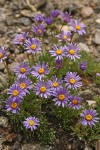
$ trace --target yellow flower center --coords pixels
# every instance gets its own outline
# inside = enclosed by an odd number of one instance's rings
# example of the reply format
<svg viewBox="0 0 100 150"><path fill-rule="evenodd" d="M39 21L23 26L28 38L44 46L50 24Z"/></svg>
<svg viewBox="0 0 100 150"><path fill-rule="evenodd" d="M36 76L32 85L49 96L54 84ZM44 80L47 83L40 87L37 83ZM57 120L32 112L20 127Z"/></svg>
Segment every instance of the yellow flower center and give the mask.
<svg viewBox="0 0 100 150"><path fill-rule="evenodd" d="M87 114L89 115L85 115L87 116L85 117L87 121L91 121L93 117L91 116L93 115Z"/></svg>
<svg viewBox="0 0 100 150"><path fill-rule="evenodd" d="M19 42L22 42L23 40L23 38L21 36L19 39Z"/></svg>
<svg viewBox="0 0 100 150"><path fill-rule="evenodd" d="M64 94L60 94L58 97L59 100L63 101L65 99L65 95Z"/></svg>
<svg viewBox="0 0 100 150"><path fill-rule="evenodd" d="M76 30L80 30L82 28L78 25L75 26Z"/></svg>
<svg viewBox="0 0 100 150"><path fill-rule="evenodd" d="M63 50L60 49L56 50L56 54L59 55L63 54L62 53L62 51Z"/></svg>
<svg viewBox="0 0 100 150"><path fill-rule="evenodd" d="M11 105L11 107L15 109L18 105L16 102L13 102Z"/></svg>
<svg viewBox="0 0 100 150"><path fill-rule="evenodd" d="M42 31L41 28L40 30L39 28L38 31L41 35Z"/></svg>
<svg viewBox="0 0 100 150"><path fill-rule="evenodd" d="M20 71L23 75L26 71L26 69L22 67L21 69L20 67Z"/></svg>
<svg viewBox="0 0 100 150"><path fill-rule="evenodd" d="M46 91L46 87L42 86L40 89L40 91L41 93L45 93Z"/></svg>
<svg viewBox="0 0 100 150"><path fill-rule="evenodd" d="M38 71L39 74L43 74L44 73L44 69L42 68L41 67Z"/></svg>
<svg viewBox="0 0 100 150"><path fill-rule="evenodd" d="M12 94L15 96L16 96L20 93L19 92L18 90L14 90Z"/></svg>
<svg viewBox="0 0 100 150"><path fill-rule="evenodd" d="M36 45L34 44L33 44L29 47L33 50L36 49Z"/></svg>
<svg viewBox="0 0 100 150"><path fill-rule="evenodd" d="M63 37L66 41L67 37L65 34Z"/></svg>
<svg viewBox="0 0 100 150"><path fill-rule="evenodd" d="M29 123L30 126L32 126L36 123L32 120L30 120Z"/></svg>
<svg viewBox="0 0 100 150"><path fill-rule="evenodd" d="M75 53L76 52L72 49L69 51L71 55L74 55Z"/></svg>
<svg viewBox="0 0 100 150"><path fill-rule="evenodd" d="M71 84L73 84L77 81L73 78L71 78L70 81Z"/></svg>
<svg viewBox="0 0 100 150"><path fill-rule="evenodd" d="M26 84L25 83L21 83L20 86L21 89L25 89L26 88Z"/></svg>
<svg viewBox="0 0 100 150"><path fill-rule="evenodd" d="M54 82L52 86L55 87L59 86L58 85L58 82Z"/></svg>
<svg viewBox="0 0 100 150"><path fill-rule="evenodd" d="M4 56L2 55L4 54L0 53L0 59Z"/></svg>
<svg viewBox="0 0 100 150"><path fill-rule="evenodd" d="M71 102L75 105L79 104L78 103L78 99L77 101L76 99Z"/></svg>

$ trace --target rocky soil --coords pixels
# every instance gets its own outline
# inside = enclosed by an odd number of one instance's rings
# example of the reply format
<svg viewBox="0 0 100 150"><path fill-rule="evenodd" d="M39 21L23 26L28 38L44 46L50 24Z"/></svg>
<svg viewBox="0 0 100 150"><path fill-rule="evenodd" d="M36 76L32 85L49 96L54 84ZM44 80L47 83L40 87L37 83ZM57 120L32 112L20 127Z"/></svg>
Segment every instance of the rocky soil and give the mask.
<svg viewBox="0 0 100 150"><path fill-rule="evenodd" d="M9 67L12 72L17 63L19 63L24 60L27 59L26 54L23 50L19 51L18 47L14 46L12 41L14 37L15 33L19 33L23 31L28 31L32 25L32 17L37 13L49 14L50 13L52 9L59 9L62 11L68 11L72 13L73 18L81 18L84 23L86 24L87 28L87 34L81 38L76 36L74 39L74 41L79 43L80 47L95 56L95 57L99 62L100 60L100 0L29 0L0 0L0 45L5 47L8 49L10 53L9 58ZM62 141L57 140L57 144L55 147L49 146L41 147L39 144L35 143L29 144L29 143L21 145L21 143L20 145L22 139L21 135L20 135L13 133L13 128L9 123L8 119L2 114L1 113L0 120L0 150L83 150L84 148L84 144L82 148L82 142L80 148L76 141L74 140L70 141L63 139L60 140ZM84 93L87 97L87 102L91 100L92 100L92 95L96 95L94 94L100 95L100 88L96 87L92 84L93 85L87 85L87 89L83 89ZM1 62L0 64L0 79L5 83L7 78L6 73L5 67ZM2 83L0 83L0 88L2 87ZM92 150L87 147L88 148L84 150ZM65 141L67 142L63 142L63 140Z"/></svg>

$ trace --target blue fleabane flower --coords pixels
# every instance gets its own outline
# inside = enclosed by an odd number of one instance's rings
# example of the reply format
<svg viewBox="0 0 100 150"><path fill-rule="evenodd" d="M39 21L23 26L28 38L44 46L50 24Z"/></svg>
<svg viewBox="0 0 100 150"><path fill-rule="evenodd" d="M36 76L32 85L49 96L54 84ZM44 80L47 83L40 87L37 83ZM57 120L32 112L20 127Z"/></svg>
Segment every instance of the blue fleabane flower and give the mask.
<svg viewBox="0 0 100 150"><path fill-rule="evenodd" d="M20 65L15 68L14 71L18 77L19 78L26 78L27 75L30 74L31 69L29 67L27 63L23 62L21 62Z"/></svg>
<svg viewBox="0 0 100 150"><path fill-rule="evenodd" d="M25 48L26 49L28 53L30 53L34 54L42 50L41 47L41 41L40 41L35 38L31 38L27 40L26 39Z"/></svg>
<svg viewBox="0 0 100 150"><path fill-rule="evenodd" d="M39 122L38 118L36 118L31 116L27 118L25 119L27 120L23 121L23 126L27 129L31 129L31 131L36 130L38 128L36 127L40 125Z"/></svg>
<svg viewBox="0 0 100 150"><path fill-rule="evenodd" d="M45 75L49 73L50 72L48 67L48 63L43 62L41 63L39 62L34 66L33 67L34 70L31 72L33 76L37 77L37 79L41 79L40 80L45 77Z"/></svg>
<svg viewBox="0 0 100 150"><path fill-rule="evenodd" d="M82 84L80 76L79 75L78 76L76 72L67 72L65 78L65 80L64 80L67 87L67 88L72 89L70 88L75 89L76 89L82 86Z"/></svg>
<svg viewBox="0 0 100 150"><path fill-rule="evenodd" d="M84 112L79 115L83 118L80 122L85 126L88 125L91 127L95 125L95 123L97 123L99 119L97 116L98 114L96 110L93 110L92 108L90 109L82 111Z"/></svg>
<svg viewBox="0 0 100 150"><path fill-rule="evenodd" d="M59 47L58 48L55 44L53 47L52 45L52 50L49 51L52 57L56 57L55 60L59 60L63 59L63 56L65 56L66 51L65 53L66 48L61 46Z"/></svg>
<svg viewBox="0 0 100 150"><path fill-rule="evenodd" d="M69 93L65 88L60 88L60 89L54 92L53 95L55 98L54 97L52 101L56 102L55 103L55 105L59 106L62 105L60 106L65 107L67 103L68 99L69 95L68 97Z"/></svg>

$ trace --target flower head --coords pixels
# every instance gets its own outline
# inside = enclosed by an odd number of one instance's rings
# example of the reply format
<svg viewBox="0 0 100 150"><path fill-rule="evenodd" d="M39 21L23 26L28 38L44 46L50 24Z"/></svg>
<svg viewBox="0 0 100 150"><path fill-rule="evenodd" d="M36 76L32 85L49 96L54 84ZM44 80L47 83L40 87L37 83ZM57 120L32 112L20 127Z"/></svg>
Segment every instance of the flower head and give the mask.
<svg viewBox="0 0 100 150"><path fill-rule="evenodd" d="M62 13L62 20L66 23L70 22L71 21L71 17L70 13L66 12L64 13Z"/></svg>
<svg viewBox="0 0 100 150"><path fill-rule="evenodd" d="M63 30L62 30L60 35L59 33L56 37L60 39L60 41L70 41L71 33L72 32L67 32Z"/></svg>
<svg viewBox="0 0 100 150"><path fill-rule="evenodd" d="M63 108L67 103L68 99L68 94L69 94L67 90L63 88L58 89L60 90L54 92L53 95L55 98L52 100L56 103L54 104L59 106L62 105Z"/></svg>
<svg viewBox="0 0 100 150"><path fill-rule="evenodd" d="M100 76L100 73L96 73L96 76Z"/></svg>
<svg viewBox="0 0 100 150"><path fill-rule="evenodd" d="M13 41L14 44L18 44L22 45L26 39L28 34L29 33L23 32L19 34L16 34Z"/></svg>
<svg viewBox="0 0 100 150"><path fill-rule="evenodd" d="M33 76L34 76L41 80L43 78L44 78L45 75L49 73L48 64L44 62L43 61L41 65L39 61L35 66L33 66L34 71L31 72Z"/></svg>
<svg viewBox="0 0 100 150"><path fill-rule="evenodd" d="M6 49L3 47L1 47L0 50L0 62L4 62L2 61L5 60L7 57L8 53L6 53Z"/></svg>
<svg viewBox="0 0 100 150"><path fill-rule="evenodd" d="M16 67L14 71L18 76L18 78L26 78L26 75L30 74L31 69L29 67L27 63L23 62L21 62L19 66Z"/></svg>
<svg viewBox="0 0 100 150"><path fill-rule="evenodd" d="M86 26L82 23L80 23L80 20L72 20L70 24L71 24L73 31L79 33L77 34L82 35L86 33L85 28Z"/></svg>
<svg viewBox="0 0 100 150"><path fill-rule="evenodd" d="M82 111L84 112L79 115L83 118L81 121L81 122L84 126L89 125L91 127L95 125L95 123L97 123L99 119L97 116L99 114L95 111L97 110L93 110L92 108L90 109Z"/></svg>
<svg viewBox="0 0 100 150"><path fill-rule="evenodd" d="M76 89L82 86L82 82L80 81L81 79L79 76L79 74L78 76L76 72L68 72L67 74L66 72L65 80L67 88L72 89L70 88L75 89Z"/></svg>
<svg viewBox="0 0 100 150"><path fill-rule="evenodd" d="M32 89L32 83L30 79L24 78L18 78L16 82L15 82L20 88L21 89L24 91L22 92L29 93L29 90Z"/></svg>
<svg viewBox="0 0 100 150"><path fill-rule="evenodd" d="M75 60L80 58L79 51L80 53L80 51L79 47L75 44L73 46L72 42L71 44L68 44L68 46L66 46L67 53L66 57L67 57L75 61Z"/></svg>
<svg viewBox="0 0 100 150"><path fill-rule="evenodd" d="M20 90L20 88L17 84L13 84L10 88L9 90L8 88L8 93L7 94L11 95L11 99L12 97L14 101L17 99L24 99L22 98L26 95L25 94L21 88Z"/></svg>
<svg viewBox="0 0 100 150"><path fill-rule="evenodd" d="M42 35L46 30L45 31L45 26L43 24L39 24L39 25L33 27L32 30L36 35Z"/></svg>
<svg viewBox="0 0 100 150"><path fill-rule="evenodd" d="M58 60L60 59L56 60L55 59L54 66L57 68L61 68L62 66L62 60Z"/></svg>
<svg viewBox="0 0 100 150"><path fill-rule="evenodd" d="M64 82L60 79L56 79L58 78L55 76L53 76L52 80L49 80L48 83L50 84L51 88L51 89L53 93L61 88L62 88L62 83Z"/></svg>
<svg viewBox="0 0 100 150"><path fill-rule="evenodd" d="M53 22L52 17L46 17L48 18L45 17L44 21L47 25L51 25Z"/></svg>
<svg viewBox="0 0 100 150"><path fill-rule="evenodd" d="M29 117L24 121L23 122L24 127L27 129L31 129L31 131L38 129L37 128L38 125L39 127L39 120L36 118L31 116Z"/></svg>
<svg viewBox="0 0 100 150"><path fill-rule="evenodd" d="M87 66L87 62L85 61L83 61L79 63L79 67L82 71L86 70Z"/></svg>
<svg viewBox="0 0 100 150"><path fill-rule="evenodd" d="M51 15L52 17L56 18L60 15L60 11L58 10L52 10Z"/></svg>
<svg viewBox="0 0 100 150"><path fill-rule="evenodd" d="M20 101L21 103L20 99L18 99L14 100L14 99L10 97L7 101L6 104L6 106L5 106L7 110L7 111L11 111L13 113L18 113L20 109L19 107L20 105Z"/></svg>
<svg viewBox="0 0 100 150"><path fill-rule="evenodd" d="M41 47L41 42L35 38L31 38L27 40L26 39L26 44L25 44L27 52L30 53L34 54L37 53L37 52L42 50Z"/></svg>
<svg viewBox="0 0 100 150"><path fill-rule="evenodd" d="M40 23L43 22L44 19L42 15L40 14L36 14L38 15L35 15L33 20Z"/></svg>
<svg viewBox="0 0 100 150"><path fill-rule="evenodd" d="M60 46L59 48L55 45L52 47L53 49L49 51L52 57L56 57L56 60L60 60L64 58L62 57L65 56L65 47Z"/></svg>
<svg viewBox="0 0 100 150"><path fill-rule="evenodd" d="M37 83L36 82L34 89L36 93L36 95L39 95L41 97L47 98L51 96L51 92L50 85L49 86L48 82L40 81Z"/></svg>
<svg viewBox="0 0 100 150"><path fill-rule="evenodd" d="M74 95L70 96L69 101L70 101L68 105L70 107L74 109L80 109L81 108L81 104L82 98L78 96L72 96Z"/></svg>

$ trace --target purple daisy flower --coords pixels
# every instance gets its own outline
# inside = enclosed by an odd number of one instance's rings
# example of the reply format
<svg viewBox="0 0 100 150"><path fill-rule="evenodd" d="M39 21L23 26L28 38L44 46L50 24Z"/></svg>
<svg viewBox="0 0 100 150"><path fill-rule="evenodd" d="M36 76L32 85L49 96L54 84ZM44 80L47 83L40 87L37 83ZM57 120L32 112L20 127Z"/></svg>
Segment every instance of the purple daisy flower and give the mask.
<svg viewBox="0 0 100 150"><path fill-rule="evenodd" d="M97 111L92 109L87 109L89 110L84 110L83 113L80 114L81 118L82 117L84 118L80 121L84 126L89 125L91 127L95 125L95 123L97 123L99 119L97 116L98 115Z"/></svg>
<svg viewBox="0 0 100 150"><path fill-rule="evenodd" d="M33 89L32 88L32 83L30 79L24 78L18 78L16 82L14 83L17 84L25 93L29 93L29 90Z"/></svg>
<svg viewBox="0 0 100 150"><path fill-rule="evenodd" d="M75 89L76 89L82 86L82 82L80 81L81 79L79 76L79 74L78 76L76 72L68 72L65 77L65 80L67 88L72 89L70 88Z"/></svg>
<svg viewBox="0 0 100 150"><path fill-rule="evenodd" d="M27 52L30 53L35 54L37 52L42 50L41 47L41 42L35 38L31 38L27 40L26 39L26 44L25 44Z"/></svg>
<svg viewBox="0 0 100 150"><path fill-rule="evenodd" d="M78 96L72 96L74 95L70 96L69 100L70 98L70 104L69 102L68 106L74 109L80 109L81 108L81 104L82 98Z"/></svg>
<svg viewBox="0 0 100 150"><path fill-rule="evenodd" d="M22 98L26 95L25 94L21 88L20 90L20 88L17 84L13 84L10 88L10 90L9 88L7 94L10 94L11 95L11 99L12 97L14 101L17 99L24 99Z"/></svg>
<svg viewBox="0 0 100 150"><path fill-rule="evenodd" d="M43 24L39 24L39 25L33 27L32 30L36 35L42 35L46 30L45 31L45 26Z"/></svg>
<svg viewBox="0 0 100 150"><path fill-rule="evenodd" d="M56 60L60 60L64 58L62 57L65 56L65 47L60 46L59 49L55 44L52 48L54 49L49 51L51 55L51 56L56 57Z"/></svg>
<svg viewBox="0 0 100 150"><path fill-rule="evenodd" d="M100 76L100 73L96 73L96 76Z"/></svg>
<svg viewBox="0 0 100 150"><path fill-rule="evenodd" d="M7 57L8 53L6 53L6 49L3 47L1 47L0 50L0 62L4 62L2 61L5 60Z"/></svg>
<svg viewBox="0 0 100 150"><path fill-rule="evenodd" d="M79 67L82 71L86 70L87 66L87 62L85 61L83 61L79 63Z"/></svg>
<svg viewBox="0 0 100 150"><path fill-rule="evenodd" d="M60 11L58 10L52 10L51 15L52 17L56 18L60 15Z"/></svg>
<svg viewBox="0 0 100 150"><path fill-rule="evenodd" d="M78 46L75 44L73 46L72 42L71 45L69 42L68 46L66 46L67 53L66 57L67 57L75 61L75 59L80 59L80 55L79 54L80 50Z"/></svg>
<svg viewBox="0 0 100 150"><path fill-rule="evenodd" d="M44 19L42 15L40 14L36 14L38 15L35 15L33 20L40 23L43 22Z"/></svg>
<svg viewBox="0 0 100 150"><path fill-rule="evenodd" d="M21 103L20 99L18 99L14 100L14 99L10 97L7 101L6 104L6 106L5 106L7 110L8 111L12 111L12 113L18 113L20 109L19 107L20 105L20 101Z"/></svg>
<svg viewBox="0 0 100 150"><path fill-rule="evenodd" d="M31 72L33 76L38 77L36 78L41 80L45 75L49 73L48 64L49 63L42 62L42 63L41 65L39 61L35 66L33 66L34 71Z"/></svg>
<svg viewBox="0 0 100 150"><path fill-rule="evenodd" d="M51 25L53 22L53 21L52 17L45 17L44 21L47 25Z"/></svg>
<svg viewBox="0 0 100 150"><path fill-rule="evenodd" d="M27 129L31 129L31 131L38 129L37 128L37 126L41 125L39 124L39 120L36 118L31 116L29 117L24 121L23 122L24 127Z"/></svg>
<svg viewBox="0 0 100 150"><path fill-rule="evenodd" d="M15 44L21 44L22 45L26 39L28 35L28 33L24 32L23 32L19 34L16 34L14 39L13 42Z"/></svg>
<svg viewBox="0 0 100 150"><path fill-rule="evenodd" d="M63 108L67 103L68 99L68 94L69 94L67 90L63 88L58 89L60 90L54 92L53 95L55 98L52 100L56 103L54 104L59 106L62 105Z"/></svg>
<svg viewBox="0 0 100 150"><path fill-rule="evenodd" d="M61 79L57 79L57 77L55 76L53 76L52 81L50 80L47 82L50 84L52 92L54 92L60 89L61 88L62 88L63 81Z"/></svg>
<svg viewBox="0 0 100 150"><path fill-rule="evenodd" d="M36 95L40 95L38 96L43 97L47 98L51 96L51 92L50 85L47 83L49 82L39 81L40 82L36 83L34 89L36 93Z"/></svg>
<svg viewBox="0 0 100 150"><path fill-rule="evenodd" d="M26 78L26 75L30 74L31 69L29 67L27 63L23 62L21 62L19 66L16 67L14 71L18 76L18 78Z"/></svg>
<svg viewBox="0 0 100 150"><path fill-rule="evenodd" d="M62 13L62 20L66 23L70 22L71 21L71 17L70 13L66 12L64 13Z"/></svg>
<svg viewBox="0 0 100 150"><path fill-rule="evenodd" d="M60 41L70 41L71 33L72 32L67 32L63 30L62 29L61 34L57 35L56 37L60 39Z"/></svg>
<svg viewBox="0 0 100 150"><path fill-rule="evenodd" d="M62 66L62 60L55 60L54 64L56 68L61 68Z"/></svg>
<svg viewBox="0 0 100 150"><path fill-rule="evenodd" d="M79 35L82 35L86 33L85 28L86 26L82 23L80 23L80 20L72 20L71 23L70 23L74 32L78 32Z"/></svg>

